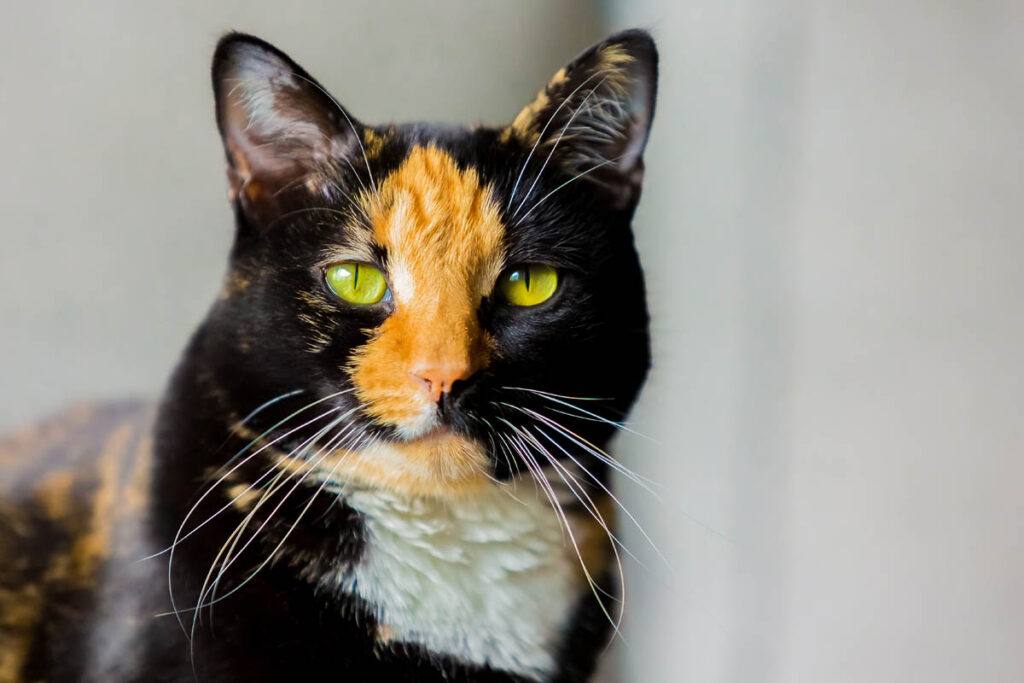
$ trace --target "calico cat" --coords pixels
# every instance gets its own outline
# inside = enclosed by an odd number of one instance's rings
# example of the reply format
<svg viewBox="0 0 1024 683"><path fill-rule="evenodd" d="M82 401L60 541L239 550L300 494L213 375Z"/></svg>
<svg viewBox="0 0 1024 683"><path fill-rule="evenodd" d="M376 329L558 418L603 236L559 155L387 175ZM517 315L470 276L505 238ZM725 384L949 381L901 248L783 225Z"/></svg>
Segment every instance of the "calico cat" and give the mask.
<svg viewBox="0 0 1024 683"><path fill-rule="evenodd" d="M585 681L619 618L610 470L625 470L603 450L635 398L650 364L643 279L630 228L643 177L642 155L654 110L657 54L650 36L634 29L593 46L559 71L507 127L471 129L419 124L372 126L361 123L286 55L258 38L234 33L221 39L212 62L217 121L224 143L236 231L223 291L191 340L159 406L124 404L80 407L2 442L0 454L0 681Z"/></svg>

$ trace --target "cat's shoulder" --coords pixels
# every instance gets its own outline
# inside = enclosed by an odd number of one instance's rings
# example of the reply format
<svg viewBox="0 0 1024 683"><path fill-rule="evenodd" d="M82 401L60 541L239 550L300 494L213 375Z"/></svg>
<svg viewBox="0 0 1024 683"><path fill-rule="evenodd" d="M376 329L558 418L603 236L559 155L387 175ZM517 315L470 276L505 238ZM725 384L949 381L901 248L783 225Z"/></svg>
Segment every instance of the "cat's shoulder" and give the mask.
<svg viewBox="0 0 1024 683"><path fill-rule="evenodd" d="M141 400L124 400L120 401L78 403L0 438L0 497L7 502L24 502L32 498L45 505L57 505L51 498L65 487L72 496L75 488L72 483L95 474L96 467L105 466L109 469L137 451L141 440L149 438L154 412L154 404Z"/></svg>
<svg viewBox="0 0 1024 683"><path fill-rule="evenodd" d="M73 632L87 621L84 617L93 609L104 566L129 541L124 530L143 515L148 497L154 406L138 400L112 403L79 404L0 439L0 682L31 679L33 663L53 662L73 654L66 650L79 641Z"/></svg>

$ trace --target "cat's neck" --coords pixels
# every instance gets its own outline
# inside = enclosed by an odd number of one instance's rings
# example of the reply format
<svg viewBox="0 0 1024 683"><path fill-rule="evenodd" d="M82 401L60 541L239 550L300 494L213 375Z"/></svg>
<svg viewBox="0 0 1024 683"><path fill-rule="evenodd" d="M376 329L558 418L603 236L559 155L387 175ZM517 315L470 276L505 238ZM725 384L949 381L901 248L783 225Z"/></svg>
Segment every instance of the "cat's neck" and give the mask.
<svg viewBox="0 0 1024 683"><path fill-rule="evenodd" d="M341 633L359 633L372 651L419 651L437 659L483 669L506 671L526 680L547 680L559 669L565 638L589 589L576 554L592 555L607 537L585 511L569 506L563 521L543 492L530 480L485 486L471 496L442 498L408 496L356 483L323 482L314 475L296 488L266 525L249 523L249 536L260 527L260 537L250 548L251 557L234 565L248 571L222 581L221 596L228 592L265 558L270 562L233 601L232 610L246 612L254 594L334 612ZM268 461L255 456L249 469L244 465L223 485L193 510L196 500L210 485L210 476L244 448L256 450L249 435L233 428L244 409L232 409L210 385L210 375L194 365L181 370L165 402L160 419L156 481L162 482L155 503L158 545L166 547L201 522L206 525L176 548L175 576L179 578L180 604L197 604L216 549L224 546L258 500L240 493L266 470ZM258 624L266 605L260 604L251 621ZM330 640L330 634L321 628L316 638ZM311 622L322 623L324 617L309 616Z"/></svg>
<svg viewBox="0 0 1024 683"><path fill-rule="evenodd" d="M322 588L355 596L369 606L378 625L378 640L419 645L431 653L512 672L527 678L544 680L555 670L558 646L581 590L579 568L548 500L532 483L496 484L489 490L471 497L445 500L415 498L368 488L352 488L343 493L346 504L358 513L364 525L365 547L359 562L347 568L321 576L318 582Z"/></svg>

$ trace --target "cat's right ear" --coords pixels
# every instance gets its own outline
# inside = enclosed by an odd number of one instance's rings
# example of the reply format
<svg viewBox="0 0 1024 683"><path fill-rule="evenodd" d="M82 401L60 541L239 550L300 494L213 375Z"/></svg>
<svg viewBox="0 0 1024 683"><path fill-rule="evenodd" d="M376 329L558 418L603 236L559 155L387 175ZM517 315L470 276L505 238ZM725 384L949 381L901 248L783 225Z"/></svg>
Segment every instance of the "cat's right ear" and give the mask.
<svg viewBox="0 0 1024 683"><path fill-rule="evenodd" d="M297 194L313 194L323 191L325 176L337 176L338 166L359 149L363 128L310 76L286 55L266 42L248 35L232 33L221 39L215 52L212 70L217 120L226 151L230 199L236 202L251 221L262 222L272 218Z"/></svg>

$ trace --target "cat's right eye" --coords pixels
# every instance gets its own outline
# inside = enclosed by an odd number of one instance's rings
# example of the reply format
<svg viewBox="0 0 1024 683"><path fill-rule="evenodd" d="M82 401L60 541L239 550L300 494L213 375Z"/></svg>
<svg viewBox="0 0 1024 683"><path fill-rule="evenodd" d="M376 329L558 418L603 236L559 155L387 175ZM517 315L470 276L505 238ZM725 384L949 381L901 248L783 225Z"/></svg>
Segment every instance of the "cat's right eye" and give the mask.
<svg viewBox="0 0 1024 683"><path fill-rule="evenodd" d="M376 304L383 300L388 293L388 286L385 276L379 268L368 263L348 261L330 265L325 270L325 280L330 290L337 296L348 303L360 306L366 306Z"/></svg>

